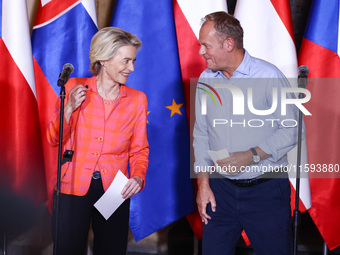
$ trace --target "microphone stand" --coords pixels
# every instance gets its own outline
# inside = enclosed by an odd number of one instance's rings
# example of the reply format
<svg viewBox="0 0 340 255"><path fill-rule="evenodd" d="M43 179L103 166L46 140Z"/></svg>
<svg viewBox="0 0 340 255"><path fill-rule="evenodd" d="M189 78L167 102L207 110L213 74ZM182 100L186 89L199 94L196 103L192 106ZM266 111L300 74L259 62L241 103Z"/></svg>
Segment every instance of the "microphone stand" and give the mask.
<svg viewBox="0 0 340 255"><path fill-rule="evenodd" d="M295 205L295 209L293 213L294 236L293 245L293 255L297 255L298 237L298 231L301 221L301 212L299 209L299 204L300 186L300 182L301 160L301 149L302 139L303 115L301 110L299 110L298 129L298 135L297 156L297 162L296 183ZM298 75L298 87L301 88L305 88L307 83L307 72L306 74L305 72L303 76ZM301 99L305 97L304 93L299 93L299 99Z"/></svg>
<svg viewBox="0 0 340 255"><path fill-rule="evenodd" d="M61 101L60 108L60 116L59 135L58 156L57 180L56 191L56 195L54 201L53 208L55 211L55 231L54 240L53 255L57 255L58 241L58 232L59 218L60 198L61 176L62 154L63 129L64 109L64 104L66 92L65 91L65 85L69 77L64 78L66 79L58 79L58 86L60 86L61 87L60 92L60 97Z"/></svg>

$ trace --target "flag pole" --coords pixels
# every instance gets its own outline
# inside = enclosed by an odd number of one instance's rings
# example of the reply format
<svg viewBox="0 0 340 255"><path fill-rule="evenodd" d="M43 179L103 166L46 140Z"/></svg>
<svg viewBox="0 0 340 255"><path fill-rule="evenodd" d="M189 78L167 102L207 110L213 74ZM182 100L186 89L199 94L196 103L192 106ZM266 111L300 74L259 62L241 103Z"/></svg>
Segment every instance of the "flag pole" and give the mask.
<svg viewBox="0 0 340 255"><path fill-rule="evenodd" d="M3 232L3 248L2 255L7 255L7 234L5 229Z"/></svg>
<svg viewBox="0 0 340 255"><path fill-rule="evenodd" d="M325 241L323 241L323 255L328 255L328 249L327 245Z"/></svg>
<svg viewBox="0 0 340 255"><path fill-rule="evenodd" d="M302 168L301 167L301 152L302 136L303 118L303 114L301 110L299 111L298 128L298 134L297 157L297 161L296 182L295 205L295 209L293 213L294 236L293 241L293 255L297 255L298 237L298 231L300 226L301 220L301 212L299 209L299 204L300 182L300 173ZM301 88L305 88L307 83L308 67L304 66L300 66L299 68L298 83L298 87ZM299 99L301 99L305 97L304 93L299 93Z"/></svg>

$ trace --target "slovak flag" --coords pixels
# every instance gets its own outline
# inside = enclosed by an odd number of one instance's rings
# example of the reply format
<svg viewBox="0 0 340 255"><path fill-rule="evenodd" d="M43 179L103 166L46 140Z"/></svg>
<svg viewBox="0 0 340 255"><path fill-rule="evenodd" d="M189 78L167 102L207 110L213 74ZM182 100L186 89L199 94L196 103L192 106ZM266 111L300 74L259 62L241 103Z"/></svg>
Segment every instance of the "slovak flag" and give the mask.
<svg viewBox="0 0 340 255"><path fill-rule="evenodd" d="M313 114L305 119L309 162L311 171L310 178L312 201L312 207L308 210L319 231L330 249L334 249L340 245L340 204L339 200L340 190L340 175L339 171L340 159L339 155L340 149L340 135L339 131L340 111L339 102L340 88L339 84L340 72L340 22L339 15L340 5L339 0L314 0L312 4L299 55L299 64L306 65L309 69L307 88L311 93L311 100L306 104L306 108Z"/></svg>
<svg viewBox="0 0 340 255"><path fill-rule="evenodd" d="M81 1L71 0L41 0L37 12L32 34L32 42L34 61L35 76L37 88L37 94L42 135L48 193L48 200L47 204L51 210L53 190L56 184L57 168L57 148L53 148L48 144L46 136L46 128L51 118L55 103L60 92L57 82L59 76L65 63L71 63L74 67L74 72L70 77L91 77L89 56L91 38L98 31L97 24L97 20L94 0L85 0Z"/></svg>
<svg viewBox="0 0 340 255"><path fill-rule="evenodd" d="M0 146L1 150L0 157L0 186L1 192L9 192L16 196L25 197L33 204L37 205L43 202L46 198L46 192L44 168L43 155L36 94L33 66L33 62L27 11L26 0L0 0L0 50L1 54L0 63L0 82L2 90L0 94L0 114L1 118L0 133ZM0 205L8 210L10 210L7 205Z"/></svg>

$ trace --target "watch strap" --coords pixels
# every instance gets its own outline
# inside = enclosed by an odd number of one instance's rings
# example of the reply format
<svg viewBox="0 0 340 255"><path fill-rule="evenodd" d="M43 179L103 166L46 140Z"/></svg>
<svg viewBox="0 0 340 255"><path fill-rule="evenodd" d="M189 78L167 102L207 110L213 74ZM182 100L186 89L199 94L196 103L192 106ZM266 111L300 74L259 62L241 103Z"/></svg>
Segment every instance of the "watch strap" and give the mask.
<svg viewBox="0 0 340 255"><path fill-rule="evenodd" d="M256 156L258 155L258 154L256 150L254 149L256 148L250 148L250 149L255 157Z"/></svg>

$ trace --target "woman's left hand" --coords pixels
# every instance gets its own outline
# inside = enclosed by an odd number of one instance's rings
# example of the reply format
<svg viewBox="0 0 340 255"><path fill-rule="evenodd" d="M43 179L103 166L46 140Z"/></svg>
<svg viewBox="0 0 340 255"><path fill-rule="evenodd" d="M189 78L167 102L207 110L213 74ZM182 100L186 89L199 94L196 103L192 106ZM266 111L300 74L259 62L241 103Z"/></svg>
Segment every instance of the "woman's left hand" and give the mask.
<svg viewBox="0 0 340 255"><path fill-rule="evenodd" d="M142 186L144 180L142 178L135 176L128 180L128 181L124 187L121 193L123 199L127 199L133 196L139 192L141 190Z"/></svg>

